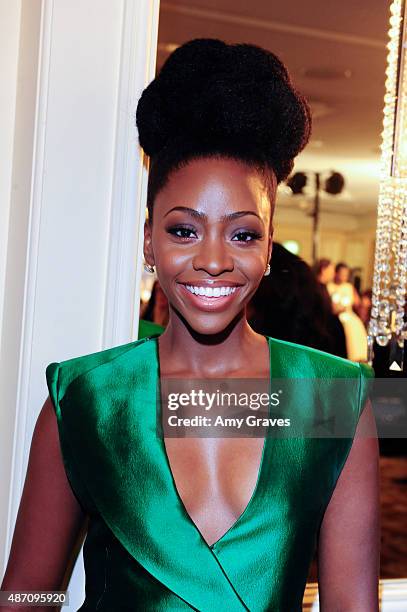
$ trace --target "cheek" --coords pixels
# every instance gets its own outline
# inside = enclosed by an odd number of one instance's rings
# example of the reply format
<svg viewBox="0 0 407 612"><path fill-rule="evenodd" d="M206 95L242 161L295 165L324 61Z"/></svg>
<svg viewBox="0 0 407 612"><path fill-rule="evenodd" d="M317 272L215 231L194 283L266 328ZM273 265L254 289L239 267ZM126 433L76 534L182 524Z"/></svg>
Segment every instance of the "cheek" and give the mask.
<svg viewBox="0 0 407 612"><path fill-rule="evenodd" d="M169 239L168 233L161 228L156 228L156 230L152 236L152 245L157 269L165 270L169 273L174 266L177 267L179 261L186 257L183 254L181 249Z"/></svg>
<svg viewBox="0 0 407 612"><path fill-rule="evenodd" d="M257 282L261 279L265 271L267 255L261 247L257 249L251 248L244 252L237 252L235 259L235 264L238 269L251 281Z"/></svg>
<svg viewBox="0 0 407 612"><path fill-rule="evenodd" d="M175 275L181 273L183 270L191 268L191 261L192 255L188 248L181 248L177 245L165 243L162 242L159 248L155 252L155 258L157 269L160 269L164 273L168 275Z"/></svg>

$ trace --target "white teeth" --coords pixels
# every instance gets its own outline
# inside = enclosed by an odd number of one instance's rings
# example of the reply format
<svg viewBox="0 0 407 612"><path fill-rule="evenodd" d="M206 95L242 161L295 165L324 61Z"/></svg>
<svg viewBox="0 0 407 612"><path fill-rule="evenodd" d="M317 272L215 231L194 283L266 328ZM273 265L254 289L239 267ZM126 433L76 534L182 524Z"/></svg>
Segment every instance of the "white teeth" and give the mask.
<svg viewBox="0 0 407 612"><path fill-rule="evenodd" d="M201 296L218 298L218 297L230 295L230 294L235 292L236 287L214 287L216 288L209 287L185 285L188 291L196 295L200 295Z"/></svg>

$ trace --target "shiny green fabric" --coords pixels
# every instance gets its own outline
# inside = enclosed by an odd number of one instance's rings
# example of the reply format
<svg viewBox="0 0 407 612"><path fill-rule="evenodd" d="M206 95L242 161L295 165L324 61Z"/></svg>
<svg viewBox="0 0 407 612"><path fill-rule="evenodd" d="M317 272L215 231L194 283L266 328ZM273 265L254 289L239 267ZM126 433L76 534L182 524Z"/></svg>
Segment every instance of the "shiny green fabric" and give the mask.
<svg viewBox="0 0 407 612"><path fill-rule="evenodd" d="M352 438L266 438L257 483L249 504L232 527L212 546L208 545L188 515L176 489L162 438L156 434L157 413L156 391L159 380L158 335L88 355L49 365L46 371L47 383L56 413L65 468L72 487L79 501L90 516L89 529L84 546L86 581L86 599L79 611L122 611L171 612L187 610L211 611L294 612L300 610L307 577L323 515L350 450ZM358 392L343 397L343 411L352 418L354 432L367 392L367 379L373 375L372 369L319 351L268 337L270 356L270 376L276 378L355 378ZM329 400L316 401L316 383L315 390L295 399L300 410L330 412Z"/></svg>
<svg viewBox="0 0 407 612"><path fill-rule="evenodd" d="M139 339L149 336L160 334L164 331L165 327L162 326L154 322L147 320L141 319L139 320L138 335Z"/></svg>

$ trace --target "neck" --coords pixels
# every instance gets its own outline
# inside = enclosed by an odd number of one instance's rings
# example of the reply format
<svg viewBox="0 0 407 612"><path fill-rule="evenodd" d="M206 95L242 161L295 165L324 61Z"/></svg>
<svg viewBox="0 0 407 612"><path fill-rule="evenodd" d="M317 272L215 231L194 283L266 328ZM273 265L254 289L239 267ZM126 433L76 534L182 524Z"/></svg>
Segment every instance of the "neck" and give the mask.
<svg viewBox="0 0 407 612"><path fill-rule="evenodd" d="M234 371L239 371L248 367L253 362L253 353L258 352L259 344L267 345L264 337L257 333L249 326L244 311L222 332L214 334L200 334L196 332L183 320L175 313L171 311L168 325L159 338L159 344L161 369L169 375L187 373L192 376L203 377L208 376L225 376Z"/></svg>

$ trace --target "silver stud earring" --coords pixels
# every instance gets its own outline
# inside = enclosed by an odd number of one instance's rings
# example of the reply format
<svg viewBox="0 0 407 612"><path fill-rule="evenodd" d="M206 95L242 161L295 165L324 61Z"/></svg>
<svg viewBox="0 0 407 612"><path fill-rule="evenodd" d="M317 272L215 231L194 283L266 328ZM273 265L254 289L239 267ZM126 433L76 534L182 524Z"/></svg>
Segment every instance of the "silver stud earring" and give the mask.
<svg viewBox="0 0 407 612"><path fill-rule="evenodd" d="M271 269L271 268L270 264L267 264L264 274L264 276L266 276L270 275Z"/></svg>
<svg viewBox="0 0 407 612"><path fill-rule="evenodd" d="M144 270L149 273L151 273L151 274L155 272L155 270L154 266L150 266L149 264L145 263L144 264Z"/></svg>

